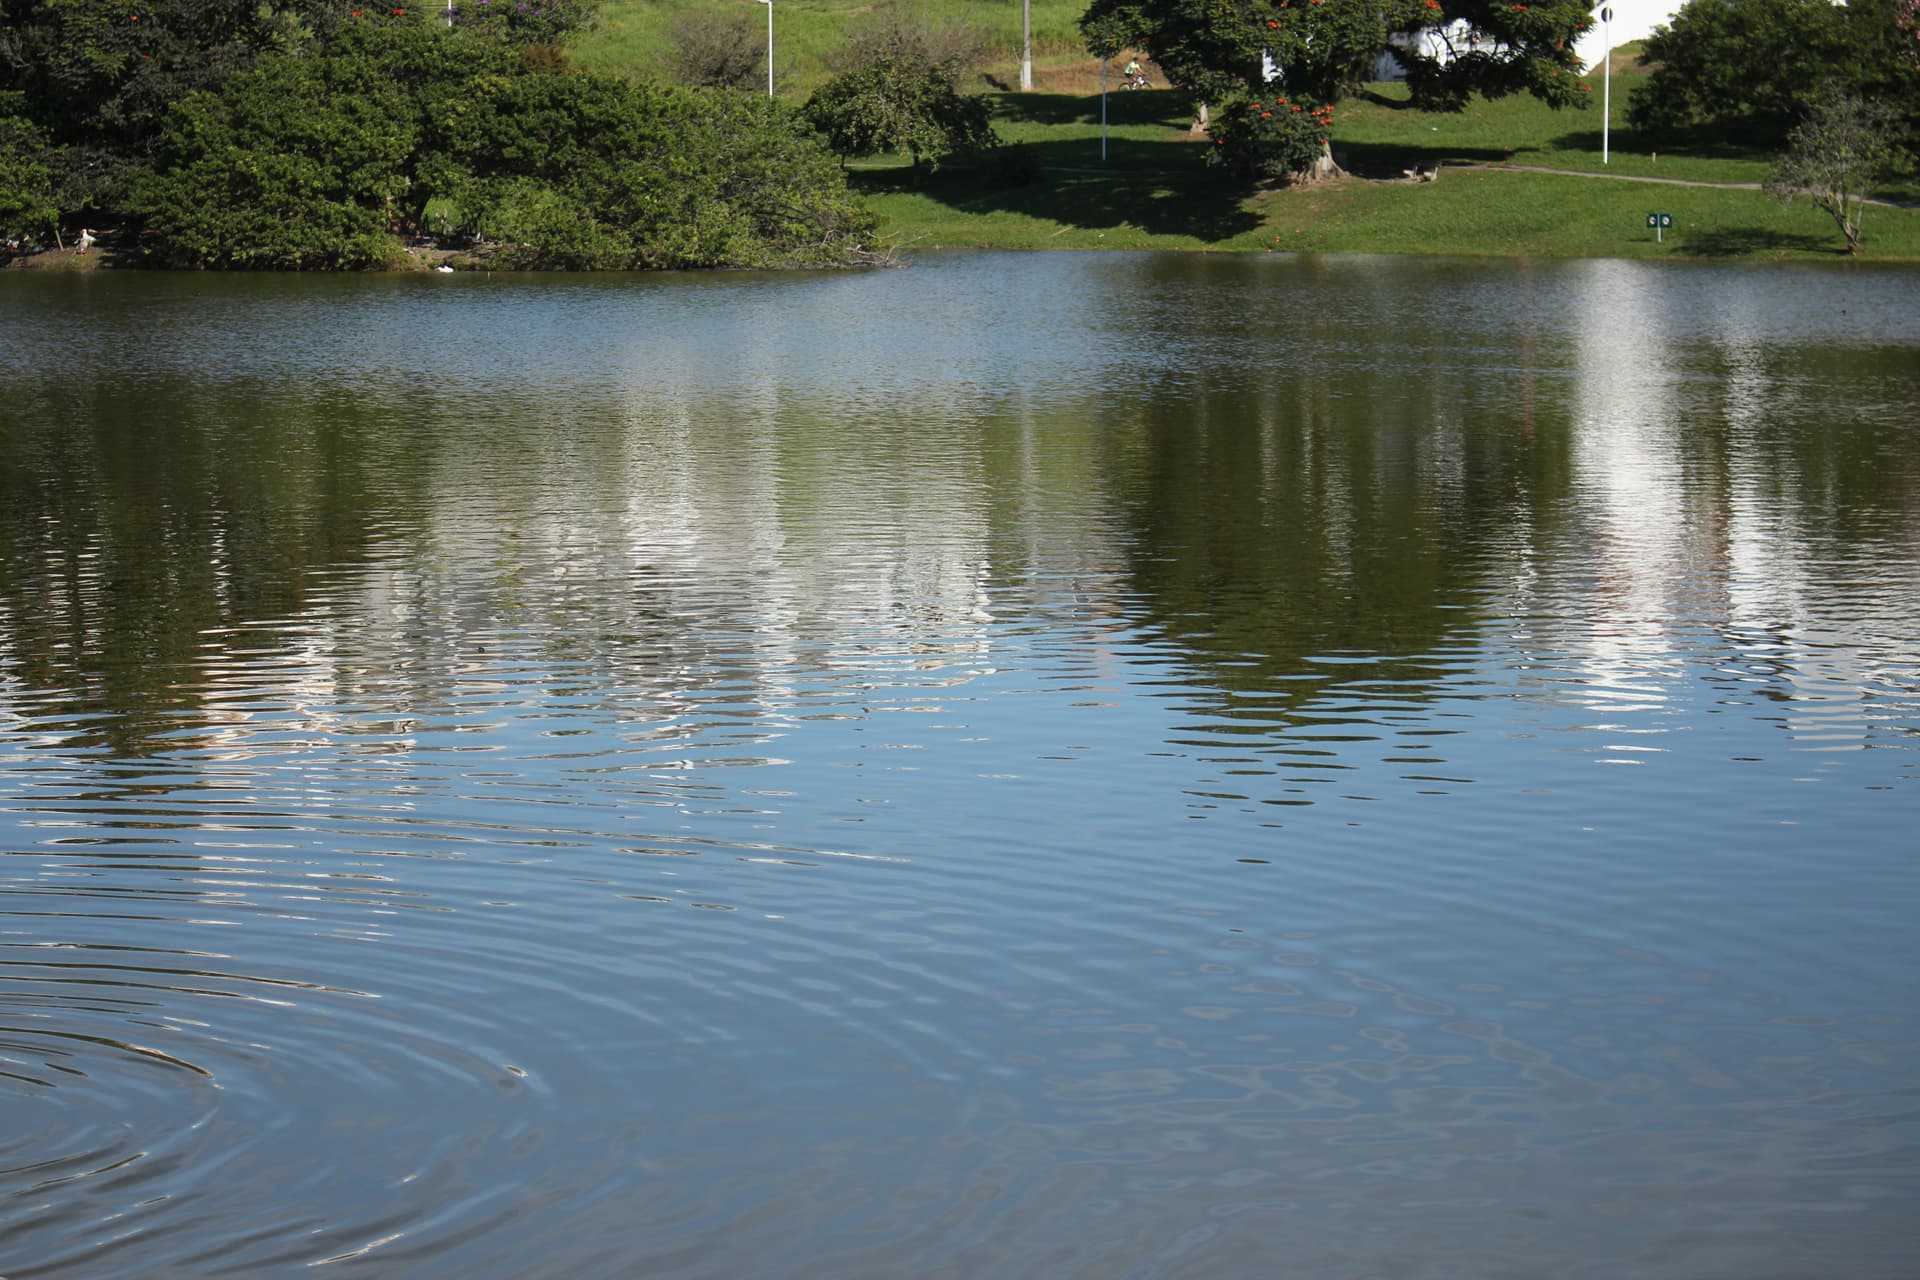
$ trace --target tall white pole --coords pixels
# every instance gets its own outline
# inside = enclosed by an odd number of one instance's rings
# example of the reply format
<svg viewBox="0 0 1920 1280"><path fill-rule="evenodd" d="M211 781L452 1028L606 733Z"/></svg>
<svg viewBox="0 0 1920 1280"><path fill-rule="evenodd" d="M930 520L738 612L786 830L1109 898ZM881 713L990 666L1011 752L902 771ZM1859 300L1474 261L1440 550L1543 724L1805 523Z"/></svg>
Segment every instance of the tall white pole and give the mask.
<svg viewBox="0 0 1920 1280"><path fill-rule="evenodd" d="M760 0L767 6L768 14L767 61L767 93L770 100L774 95L774 37L773 14L773 0Z"/></svg>
<svg viewBox="0 0 1920 1280"><path fill-rule="evenodd" d="M1601 13L1603 24L1603 63L1604 67L1603 90L1603 164L1609 164L1610 124L1610 84L1611 50L1610 25L1612 10L1610 6L1602 8Z"/></svg>
<svg viewBox="0 0 1920 1280"><path fill-rule="evenodd" d="M1031 0L1023 0L1023 39L1020 78L1020 87L1023 92L1030 92L1032 88L1031 19Z"/></svg>

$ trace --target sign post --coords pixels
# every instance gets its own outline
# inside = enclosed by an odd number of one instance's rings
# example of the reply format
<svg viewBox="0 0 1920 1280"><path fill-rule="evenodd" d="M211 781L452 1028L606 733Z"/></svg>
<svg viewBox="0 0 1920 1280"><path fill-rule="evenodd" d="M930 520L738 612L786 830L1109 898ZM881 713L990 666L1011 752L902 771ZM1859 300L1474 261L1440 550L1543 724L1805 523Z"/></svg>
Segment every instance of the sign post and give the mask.
<svg viewBox="0 0 1920 1280"><path fill-rule="evenodd" d="M1672 225L1673 219L1671 213L1649 212L1646 216L1646 226L1656 230L1656 242L1663 242L1663 230Z"/></svg>
<svg viewBox="0 0 1920 1280"><path fill-rule="evenodd" d="M1101 62L1101 159L1103 166L1107 159L1107 78L1108 58L1103 58Z"/></svg>

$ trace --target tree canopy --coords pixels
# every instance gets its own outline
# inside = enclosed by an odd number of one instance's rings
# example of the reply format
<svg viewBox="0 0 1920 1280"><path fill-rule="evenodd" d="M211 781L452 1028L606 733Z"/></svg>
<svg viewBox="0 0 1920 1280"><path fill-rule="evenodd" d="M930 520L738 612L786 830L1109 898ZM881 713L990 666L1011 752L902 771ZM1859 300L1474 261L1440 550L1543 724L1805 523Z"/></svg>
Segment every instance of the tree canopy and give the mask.
<svg viewBox="0 0 1920 1280"><path fill-rule="evenodd" d="M991 148L996 143L985 96L961 94L955 86L957 64L936 62L910 52L881 53L836 76L809 98L803 113L838 155L862 156L890 150L909 153L916 168L922 159Z"/></svg>
<svg viewBox="0 0 1920 1280"><path fill-rule="evenodd" d="M192 266L333 268L397 263L404 238L430 233L483 244L499 265L579 268L831 265L863 260L874 221L851 195L832 155L793 110L757 97L649 86L569 70L552 38L586 21L593 0L460 0L448 30L444 10L352 6L339 0L294 0L279 9L252 0L165 0L107 10L101 0L0 0L0 229L9 239L43 236L67 216L126 228L153 262Z"/></svg>
<svg viewBox="0 0 1920 1280"><path fill-rule="evenodd" d="M1845 239L1848 255L1859 253L1867 192L1875 181L1909 159L1900 143L1901 132L1897 113L1884 103L1869 102L1839 91L1814 104L1806 119L1789 132L1787 150L1777 158L1766 187L1786 205L1803 196L1832 218Z"/></svg>
<svg viewBox="0 0 1920 1280"><path fill-rule="evenodd" d="M1459 109L1473 92L1490 97L1525 91L1557 107L1582 103L1573 38L1591 22L1585 0L1498 3L1493 0L1094 0L1081 23L1091 51L1105 57L1129 47L1144 49L1172 83L1211 101L1270 87L1263 76L1263 52L1280 70L1273 88L1328 105L1364 83L1381 54L1394 58L1407 73L1419 105L1431 109Z"/></svg>
<svg viewBox="0 0 1920 1280"><path fill-rule="evenodd" d="M1586 0L1530 0L1522 4L1489 0L1094 0L1080 24L1091 51L1105 57L1131 47L1145 50L1170 81L1216 107L1213 137L1227 163L1252 175L1280 176L1297 166L1301 156L1325 149L1332 106L1367 80L1381 55L1392 57L1405 72L1417 106L1431 110L1460 110L1474 92L1490 98L1525 91L1556 107L1584 105L1591 93L1572 43L1591 21ZM1276 80L1265 79L1267 65L1278 67Z"/></svg>
<svg viewBox="0 0 1920 1280"><path fill-rule="evenodd" d="M1841 6L1826 0L1691 0L1647 40L1641 62L1650 66L1649 80L1632 94L1627 119L1637 129L1662 137L1697 128L1760 144L1780 144L1814 106L1838 93L1890 105L1911 115L1920 109L1920 35L1913 0L1852 0Z"/></svg>
<svg viewBox="0 0 1920 1280"><path fill-rule="evenodd" d="M536 70L494 40L410 24L371 21L342 32L326 57L271 56L214 91L190 95L171 117L159 168L135 201L159 255L171 263L228 266L322 267L378 265L396 255L395 231L425 228L433 204L447 227L493 242L501 265L581 268L824 265L855 259L873 223L848 193L831 155L779 105L738 95L636 85L617 78Z"/></svg>

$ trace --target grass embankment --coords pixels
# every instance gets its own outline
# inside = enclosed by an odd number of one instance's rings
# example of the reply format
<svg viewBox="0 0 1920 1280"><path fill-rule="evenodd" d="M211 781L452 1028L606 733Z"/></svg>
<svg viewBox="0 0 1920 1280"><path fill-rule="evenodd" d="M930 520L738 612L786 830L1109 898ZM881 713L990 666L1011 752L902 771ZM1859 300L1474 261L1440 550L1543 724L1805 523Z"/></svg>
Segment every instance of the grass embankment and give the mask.
<svg viewBox="0 0 1920 1280"><path fill-rule="evenodd" d="M1602 257L1835 258L1844 246L1831 220L1802 201L1789 210L1762 191L1669 185L1674 182L1758 185L1767 175L1769 156L1736 148L1694 147L1656 153L1624 124L1628 94L1644 77L1629 46L1614 55L1609 153L1602 163L1602 76L1594 74L1591 109L1555 112L1527 97L1475 102L1461 115L1428 115L1406 107L1404 86L1383 84L1341 106L1333 147L1352 178L1295 189L1237 192L1205 164L1206 141L1189 133L1190 101L1172 89L1106 94L1106 144L1103 158L1099 64L1086 58L1077 28L1083 0L1033 0L1036 93L1017 93L1020 4L977 5L953 0L898 0L891 10L925 23L985 27L994 46L978 82L993 92L996 129L1005 141L1025 144L1042 167L1038 180L1024 187L995 187L986 168L955 165L917 176L899 158L860 163L853 180L887 221L886 237L900 247L1120 248ZM574 51L579 65L643 75L662 74L671 22L680 13L766 12L750 0L610 0L601 27ZM776 73L781 96L799 99L828 75L827 62L855 24L885 16L891 6L812 0L775 0ZM1875 207L1867 213L1861 258L1920 260L1920 210ZM1443 165L1438 182L1398 181L1404 169ZM1671 213L1674 222L1659 242L1645 223L1648 212ZM1920 193L1909 185L1883 193L1909 202Z"/></svg>
<svg viewBox="0 0 1920 1280"><path fill-rule="evenodd" d="M774 0L775 83L781 96L803 98L830 75L829 61L858 26L894 18L923 27L966 28L981 35L987 47L987 57L972 77L975 89L1017 89L1023 5L1017 0L982 5L974 0L894 0L875 3L852 0ZM606 0L595 28L571 50L574 64L590 70L642 75L665 75L673 26L682 16L722 19L745 14L764 28L767 10L755 0ZM1087 0L1031 0L1035 89L1050 91L1084 91L1085 45L1077 26Z"/></svg>
<svg viewBox="0 0 1920 1280"><path fill-rule="evenodd" d="M1206 142L1188 134L1188 101L1170 90L1108 95L1107 159L1101 160L1100 98L1007 94L996 99L996 126L1004 138L1030 146L1044 169L1032 186L996 190L976 171L939 172L920 179L901 168L867 170L855 176L895 242L906 247L1120 248L1255 251L1410 253L1559 257L1836 258L1845 246L1831 220L1802 201L1787 210L1764 191L1672 183L1760 184L1767 174L1768 156L1737 151L1651 153L1628 131L1615 127L1602 164L1599 110L1553 112L1528 98L1474 103L1462 115L1428 115L1407 109L1401 85L1375 85L1370 94L1341 108L1333 148L1352 177L1299 188L1242 193L1222 184L1204 162ZM1875 207L1867 215L1862 259L1920 260L1920 210ZM1428 184L1400 180L1402 170L1441 164L1441 178ZM1645 220L1651 211L1671 214L1674 222L1658 241ZM1623 115L1622 75L1614 76L1615 125Z"/></svg>

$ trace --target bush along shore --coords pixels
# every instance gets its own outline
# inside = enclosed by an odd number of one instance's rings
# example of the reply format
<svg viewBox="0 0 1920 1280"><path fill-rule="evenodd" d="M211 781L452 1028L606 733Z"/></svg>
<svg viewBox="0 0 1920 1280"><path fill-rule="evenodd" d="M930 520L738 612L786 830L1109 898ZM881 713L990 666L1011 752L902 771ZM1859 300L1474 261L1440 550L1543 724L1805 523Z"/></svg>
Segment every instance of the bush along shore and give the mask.
<svg viewBox="0 0 1920 1280"><path fill-rule="evenodd" d="M0 108L0 218L11 245L52 244L63 261L187 267L324 269L389 268L452 258L510 268L825 267L873 261L875 219L848 188L836 159L792 108L759 96L654 85L569 69L559 45L522 43L479 22L451 29L408 9L313 9L303 26L262 32L248 25L261 10L235 4L226 56L247 68L227 75L177 73L182 82L204 81L159 109L148 102L168 85L141 83L152 54L137 52L167 14L115 13L137 57L120 52L118 77L99 84L100 40L73 35L72 64L41 58L30 76L15 62ZM60 47L60 12L50 9L39 48Z"/></svg>

